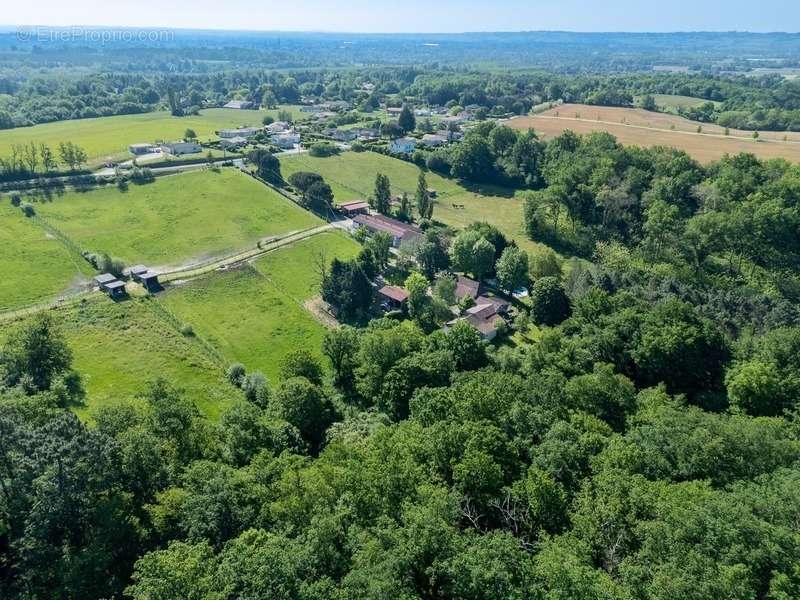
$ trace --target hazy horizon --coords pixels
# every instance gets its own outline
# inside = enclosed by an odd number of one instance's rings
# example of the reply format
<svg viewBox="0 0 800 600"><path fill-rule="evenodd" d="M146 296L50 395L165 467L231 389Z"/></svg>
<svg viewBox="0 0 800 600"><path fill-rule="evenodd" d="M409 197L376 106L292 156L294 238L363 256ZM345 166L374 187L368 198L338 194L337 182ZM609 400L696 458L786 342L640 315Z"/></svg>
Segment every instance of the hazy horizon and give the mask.
<svg viewBox="0 0 800 600"><path fill-rule="evenodd" d="M180 0L167 4L154 0L141 0L132 11L128 5L106 5L99 11L90 0L76 0L67 4L53 0L41 0L24 5L17 4L4 9L5 27L116 27L295 33L305 32L369 34L504 33L555 31L582 33L681 33L704 32L798 33L785 28L787 23L800 24L800 4L781 0L766 0L757 5L743 0L707 1L676 0L664 6L643 6L635 0L612 0L588 8L581 0L565 0L556 6L548 2L511 0L488 10L477 0L443 0L434 5L421 0L408 0L403 3L356 1L332 9L329 3L319 0L297 0L288 7L285 3L232 0L223 5L211 0Z"/></svg>
<svg viewBox="0 0 800 600"><path fill-rule="evenodd" d="M579 34L630 34L637 35L702 34L719 34L723 33L769 35L769 34L800 35L800 31L780 30L715 29L655 30L609 30L549 29L491 29L483 30L377 31L334 29L266 29L226 27L222 28L206 27L183 27L154 23L135 25L100 23L96 24L82 23L63 24L45 23L0 23L0 31L12 32L18 29L49 28L56 30L74 28L101 29L131 29L135 30L159 28L177 31L191 32L287 34L327 34L396 36L431 35L515 34L552 33Z"/></svg>

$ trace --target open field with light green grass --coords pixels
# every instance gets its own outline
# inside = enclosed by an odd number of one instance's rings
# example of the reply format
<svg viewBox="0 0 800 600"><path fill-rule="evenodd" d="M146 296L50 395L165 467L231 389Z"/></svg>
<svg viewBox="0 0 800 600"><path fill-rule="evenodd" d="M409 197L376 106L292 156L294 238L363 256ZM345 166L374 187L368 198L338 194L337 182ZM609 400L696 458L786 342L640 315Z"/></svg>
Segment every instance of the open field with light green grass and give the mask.
<svg viewBox="0 0 800 600"><path fill-rule="evenodd" d="M247 247L266 237L304 229L321 224L320 220L261 183L234 169L224 168L216 172L208 169L163 177L145 185L132 185L124 192L113 186L93 189L87 192L72 191L35 205L38 214L84 249L111 254L129 264L142 263L155 267L174 266Z"/></svg>
<svg viewBox="0 0 800 600"><path fill-rule="evenodd" d="M244 110L214 108L203 110L196 116L174 117L165 111L87 119L62 121L0 131L0 156L7 156L13 144L43 143L49 145L56 153L60 142L72 141L86 151L90 164L132 156L126 151L130 144L160 140L169 141L182 138L186 129L193 129L201 141L216 139L215 130L243 125L259 126L266 115L277 118L278 110ZM297 120L305 117L298 106L284 106L280 109L289 110Z"/></svg>
<svg viewBox="0 0 800 600"><path fill-rule="evenodd" d="M670 110L674 110L695 107L711 102L716 105L720 104L719 102L711 101L696 97L676 95L656 94L653 97L657 106Z"/></svg>
<svg viewBox="0 0 800 600"><path fill-rule="evenodd" d="M297 171L319 172L332 187L336 202L340 203L369 197L373 191L375 176L379 172L388 176L391 182L393 194L408 193L412 198L415 192L420 169L412 163L372 152L346 152L337 156L324 158L315 158L306 154L281 157L282 174L285 178ZM524 248L534 250L542 246L528 239L524 232L523 201L520 195L503 188L492 186L464 186L457 181L428 171L426 175L428 186L436 190L438 195L434 210L434 219L448 225L461 228L475 221L486 221L493 224Z"/></svg>
<svg viewBox="0 0 800 600"><path fill-rule="evenodd" d="M183 321L191 324L195 332L209 342L230 362L241 362L250 370L262 370L273 383L277 381L280 361L290 351L302 348L321 356L321 343L325 328L303 304L317 295L319 283L315 263L321 252L328 262L335 257L346 259L355 256L359 249L358 243L338 231L318 235L269 254L252 264L226 272L221 272L171 288L157 298L160 302Z"/></svg>
<svg viewBox="0 0 800 600"><path fill-rule="evenodd" d="M341 203L369 197L372 193L376 174L382 173L388 176L391 182L393 194L409 193L414 194L420 169L414 164L391 157L372 152L356 152L348 151L335 156L321 158L303 154L280 156L282 174L286 180L293 173L299 171L309 171L321 174L333 189L336 203ZM426 172L429 187L436 189L439 194L443 196L459 193L463 190L455 180L445 178L430 172Z"/></svg>
<svg viewBox="0 0 800 600"><path fill-rule="evenodd" d="M217 364L199 340L182 335L171 321L164 317L148 298L115 303L98 294L77 306L59 309L50 313L63 331L74 358L74 367L82 376L87 395L84 405L73 408L82 419L90 419L96 410L122 400L135 399L154 378L163 377L184 390L202 412L212 419L216 419L238 396L239 392L225 381L222 365ZM20 323L0 324L0 343L18 324Z"/></svg>
<svg viewBox="0 0 800 600"><path fill-rule="evenodd" d="M93 272L87 262L65 247L61 242L50 235L32 219L26 218L18 208L13 207L5 201L0 207L0 310L11 309L49 300L68 290L73 285L85 280Z"/></svg>

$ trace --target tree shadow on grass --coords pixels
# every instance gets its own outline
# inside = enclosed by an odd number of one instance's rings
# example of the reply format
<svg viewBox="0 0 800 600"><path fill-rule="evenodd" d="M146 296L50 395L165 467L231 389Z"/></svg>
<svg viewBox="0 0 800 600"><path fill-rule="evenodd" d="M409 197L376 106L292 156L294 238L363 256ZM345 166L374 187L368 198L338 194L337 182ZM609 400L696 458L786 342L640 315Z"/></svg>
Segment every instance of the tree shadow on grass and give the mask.
<svg viewBox="0 0 800 600"><path fill-rule="evenodd" d="M59 197L64 195L66 191L64 184L61 182L54 182L45 186L34 188L26 192L26 195L36 201L41 203L53 201L54 197L58 196Z"/></svg>
<svg viewBox="0 0 800 600"><path fill-rule="evenodd" d="M472 183L462 181L458 183L466 190L473 193L484 196L506 198L514 198L517 191L511 188L493 184L479 183Z"/></svg>

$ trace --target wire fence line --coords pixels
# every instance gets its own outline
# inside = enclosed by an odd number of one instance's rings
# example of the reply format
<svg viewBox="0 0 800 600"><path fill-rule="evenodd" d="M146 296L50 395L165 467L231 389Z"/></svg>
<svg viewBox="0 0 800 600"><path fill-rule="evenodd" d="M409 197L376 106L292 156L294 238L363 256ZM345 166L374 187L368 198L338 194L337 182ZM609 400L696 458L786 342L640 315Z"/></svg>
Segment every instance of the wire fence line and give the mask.
<svg viewBox="0 0 800 600"><path fill-rule="evenodd" d="M230 253L213 257L206 260L183 266L165 269L160 272L162 276L185 273L203 269L210 265L227 261L257 251L261 244L271 244L297 232L290 232L292 233L268 237L259 241L255 247L249 248L244 250L240 249Z"/></svg>
<svg viewBox="0 0 800 600"><path fill-rule="evenodd" d="M150 297L148 305L158 313L160 317L172 325L180 334L185 336L184 327L191 324L181 320L170 310L154 297ZM214 346L203 337L192 331L191 336L199 343L212 359L221 369L225 369L228 365L228 361L223 356Z"/></svg>
<svg viewBox="0 0 800 600"><path fill-rule="evenodd" d="M78 292L70 296L50 301L33 304L27 306L4 311L0 311L0 322L11 322L40 312L74 306L92 297L95 293L93 288Z"/></svg>
<svg viewBox="0 0 800 600"><path fill-rule="evenodd" d="M331 229L332 225L324 225L297 231L270 239L269 243L263 243L259 246L221 258L216 258L198 265L167 271L160 274L160 281L166 283L182 279L192 279L223 268L227 268L251 260L278 249L287 244L305 239Z"/></svg>

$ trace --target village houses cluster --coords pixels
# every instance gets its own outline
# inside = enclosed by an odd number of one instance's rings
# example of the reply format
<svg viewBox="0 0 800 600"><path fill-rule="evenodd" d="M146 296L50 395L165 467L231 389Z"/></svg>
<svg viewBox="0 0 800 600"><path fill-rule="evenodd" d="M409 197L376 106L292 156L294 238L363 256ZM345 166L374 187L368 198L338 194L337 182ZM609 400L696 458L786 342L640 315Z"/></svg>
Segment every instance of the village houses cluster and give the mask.
<svg viewBox="0 0 800 600"><path fill-rule="evenodd" d="M246 126L222 129L216 132L219 140L202 144L196 139L133 143L128 148L130 153L136 157L156 158L160 156L177 157L201 153L206 148L215 148L231 152L241 151L252 143L268 141L272 146L282 151L297 149L301 143L301 131L322 137L341 144L378 142L383 137L388 139L386 150L393 155L410 155L420 148L431 150L463 139L462 127L475 120L479 105L470 105L455 114L443 106L412 108L415 119L424 119L436 128L429 127L425 133L397 135L387 134L383 127L390 125L396 126L404 107L381 105L389 119L378 128L377 123L367 126L345 127L329 125L336 118L353 110L353 106L345 100L321 100L315 97L302 97L299 111L308 115L298 126L282 120L261 126ZM238 111L252 110L257 108L254 102L247 100L230 100L222 108ZM368 82L363 86L375 86ZM363 91L369 91L369 87L363 87Z"/></svg>

